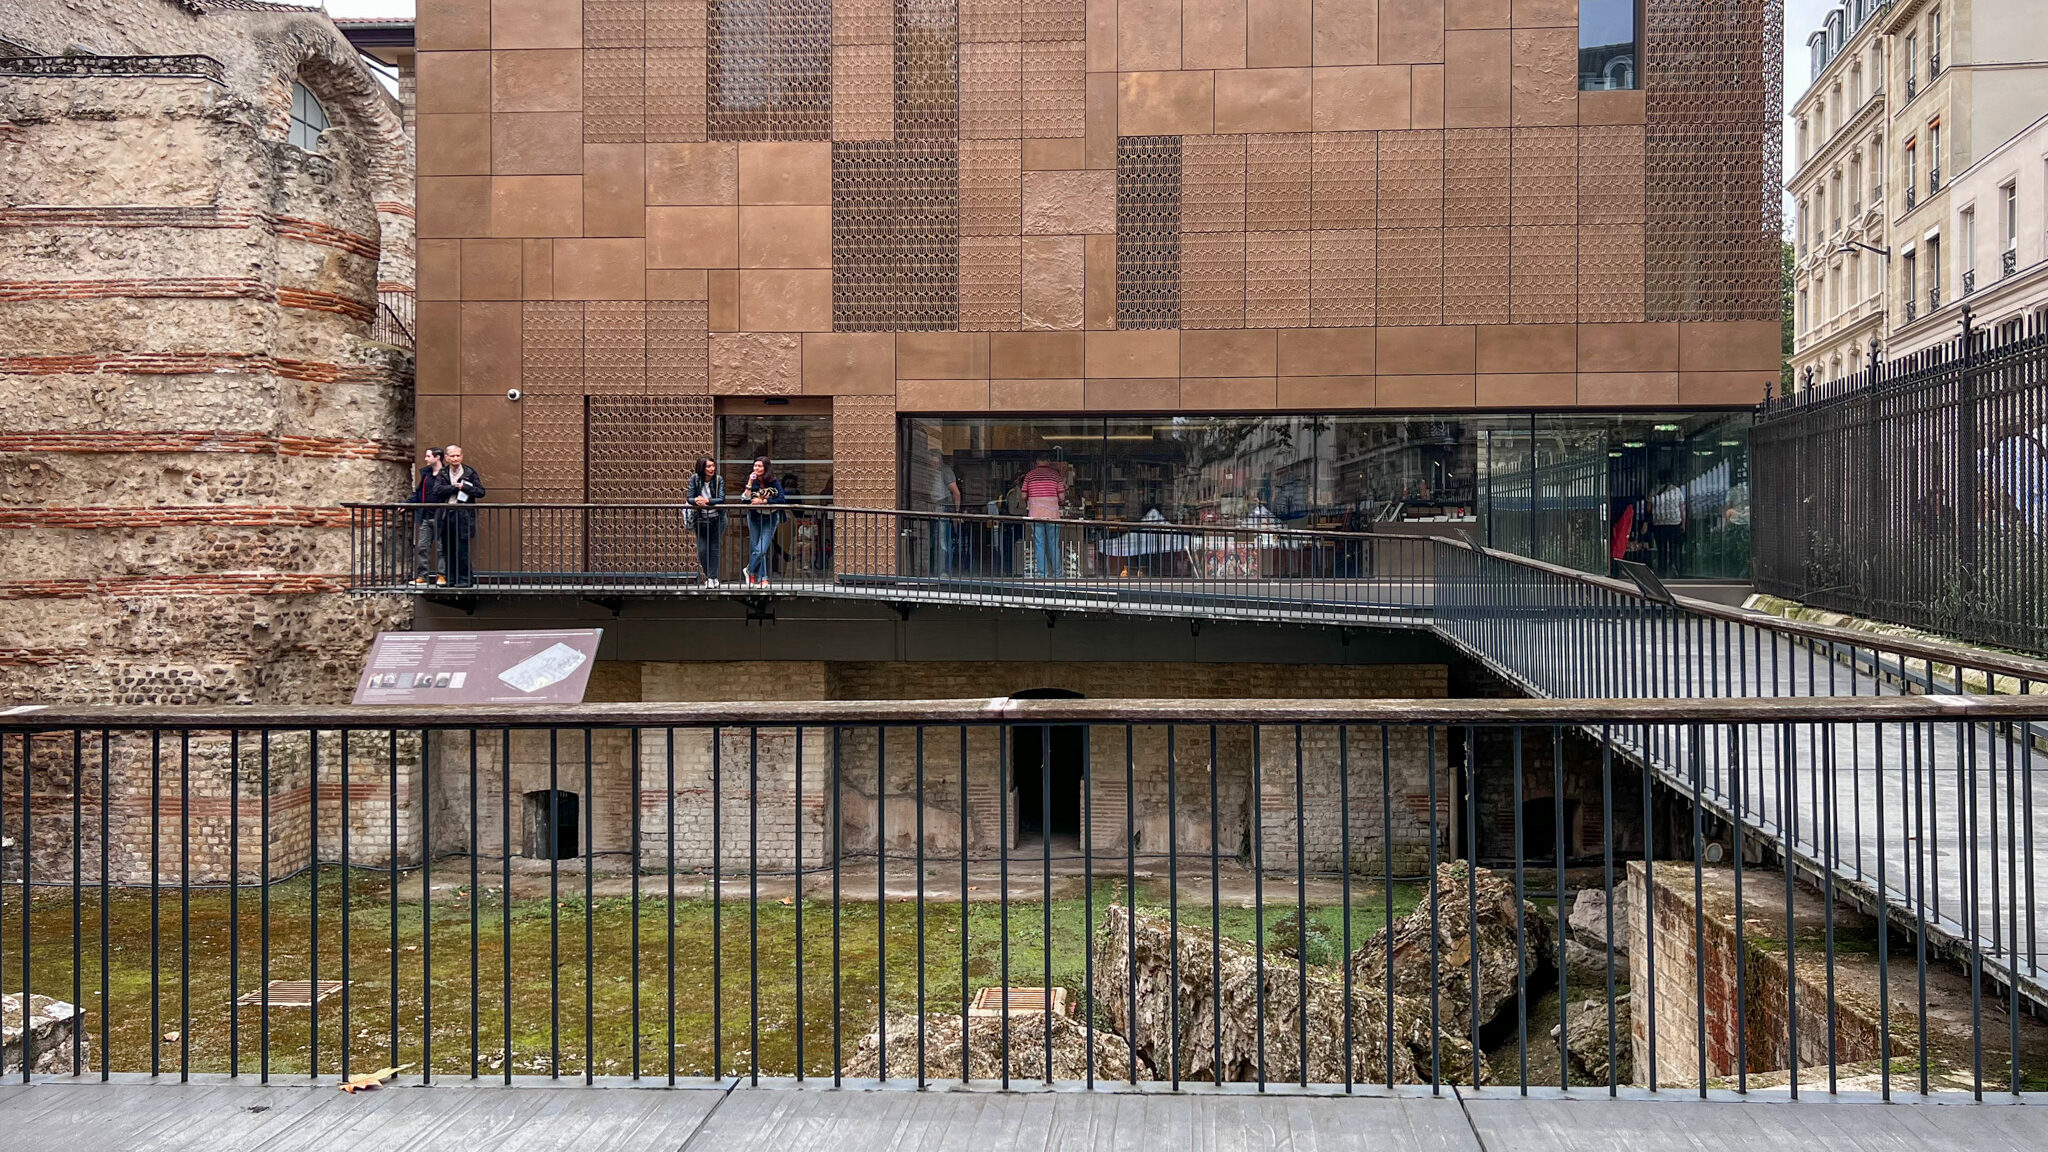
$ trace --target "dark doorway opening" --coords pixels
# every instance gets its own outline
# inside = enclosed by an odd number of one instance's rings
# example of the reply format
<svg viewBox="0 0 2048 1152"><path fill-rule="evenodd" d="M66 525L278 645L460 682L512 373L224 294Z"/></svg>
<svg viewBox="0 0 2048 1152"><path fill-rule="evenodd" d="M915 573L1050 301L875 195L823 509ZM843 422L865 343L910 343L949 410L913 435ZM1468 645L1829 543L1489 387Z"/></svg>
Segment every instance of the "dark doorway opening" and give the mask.
<svg viewBox="0 0 2048 1152"><path fill-rule="evenodd" d="M544 789L524 793L525 832L524 839L524 854L531 859L567 859L576 857L580 851L578 838L580 798L570 791Z"/></svg>
<svg viewBox="0 0 2048 1152"><path fill-rule="evenodd" d="M1579 801L1567 798L1563 804L1563 828L1557 824L1557 801L1552 796L1524 801L1521 809L1524 860L1541 861L1554 861L1558 854L1560 836L1565 837L1564 848L1567 859L1575 855L1577 846L1571 831L1576 827Z"/></svg>
<svg viewBox="0 0 2048 1152"><path fill-rule="evenodd" d="M1046 836L1078 838L1081 832L1081 793L1087 755L1087 729L1081 725L1020 725L1011 729L1011 776L1016 795L1018 837ZM1060 689L1033 689L1013 693L1011 699L1081 699L1081 693Z"/></svg>

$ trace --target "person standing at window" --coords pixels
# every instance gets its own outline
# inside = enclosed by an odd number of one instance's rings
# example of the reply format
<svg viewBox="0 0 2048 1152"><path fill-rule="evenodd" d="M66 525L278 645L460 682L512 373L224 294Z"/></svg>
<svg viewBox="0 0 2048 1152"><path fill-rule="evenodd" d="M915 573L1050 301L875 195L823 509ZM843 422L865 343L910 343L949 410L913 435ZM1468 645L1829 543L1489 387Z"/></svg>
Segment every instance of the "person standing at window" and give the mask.
<svg viewBox="0 0 2048 1152"><path fill-rule="evenodd" d="M1667 475L1651 498L1651 529L1655 552L1656 571L1661 576L1676 575L1680 564L1686 521L1686 496L1684 490Z"/></svg>
<svg viewBox="0 0 2048 1152"><path fill-rule="evenodd" d="M472 506L487 494L480 473L465 464L462 447L451 444L444 451L444 469L424 486L425 502L452 506L439 514L441 518L444 574L436 578L436 584L464 587L472 585L471 542L477 529L477 514Z"/></svg>
<svg viewBox="0 0 2048 1152"><path fill-rule="evenodd" d="M768 585L769 555L774 542L780 515L774 506L787 503L787 498L769 474L770 461L763 455L755 459L739 500L748 507L747 518L750 541L750 555L745 571L745 582L750 585Z"/></svg>
<svg viewBox="0 0 2048 1152"><path fill-rule="evenodd" d="M686 516L696 539L699 564L707 587L716 588L720 586L719 576L722 545L723 505L726 500L726 489L716 461L708 458L699 458L693 468L688 490Z"/></svg>
<svg viewBox="0 0 2048 1152"><path fill-rule="evenodd" d="M1040 523L1033 525L1033 546L1039 575L1050 578L1059 572L1058 556L1059 532L1057 521L1060 517L1067 486L1065 475L1048 456L1041 454L1034 458L1034 466L1022 479L1019 486L1025 500L1027 517Z"/></svg>
<svg viewBox="0 0 2048 1152"><path fill-rule="evenodd" d="M934 461L927 494L928 510L941 515L930 521L930 573L937 575L950 575L953 569L954 535L955 523L944 517L961 511L961 494L957 475L945 454L939 454Z"/></svg>

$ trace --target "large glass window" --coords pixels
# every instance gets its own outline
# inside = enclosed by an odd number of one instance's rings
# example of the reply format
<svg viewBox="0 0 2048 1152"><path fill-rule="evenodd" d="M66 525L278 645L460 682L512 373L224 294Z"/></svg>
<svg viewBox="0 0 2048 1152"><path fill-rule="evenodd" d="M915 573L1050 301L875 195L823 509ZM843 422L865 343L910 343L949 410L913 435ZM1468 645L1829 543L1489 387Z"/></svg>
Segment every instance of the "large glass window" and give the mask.
<svg viewBox="0 0 2048 1152"><path fill-rule="evenodd" d="M824 414L749 414L724 414L718 421L718 463L726 480L729 496L736 500L757 456L767 456L778 486L792 503L825 504L831 501L833 457L831 416Z"/></svg>
<svg viewBox="0 0 2048 1152"><path fill-rule="evenodd" d="M947 512L957 484L957 511L1021 515L1020 478L1040 461L1052 463L1067 479L1063 513L1066 518L1407 533L1465 531L1496 547L1602 572L1614 558L1641 559L1667 576L1744 578L1748 575L1747 414L1669 415L1484 414L1450 418L1338 415L908 418L903 422L899 476L903 508ZM1653 514L1652 500L1663 493L1662 513Z"/></svg>
<svg viewBox="0 0 2048 1152"><path fill-rule="evenodd" d="M1626 90L1639 88L1637 57L1637 0L1579 0L1580 90Z"/></svg>

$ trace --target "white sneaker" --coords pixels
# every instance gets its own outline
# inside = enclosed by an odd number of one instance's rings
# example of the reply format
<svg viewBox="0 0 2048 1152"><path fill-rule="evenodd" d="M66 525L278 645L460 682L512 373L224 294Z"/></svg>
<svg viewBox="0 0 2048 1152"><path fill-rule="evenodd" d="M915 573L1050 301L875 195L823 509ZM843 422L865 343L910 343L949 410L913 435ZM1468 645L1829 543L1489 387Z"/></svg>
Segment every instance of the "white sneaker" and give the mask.
<svg viewBox="0 0 2048 1152"><path fill-rule="evenodd" d="M719 588L721 582L716 578L708 578L705 585L710 588Z"/></svg>

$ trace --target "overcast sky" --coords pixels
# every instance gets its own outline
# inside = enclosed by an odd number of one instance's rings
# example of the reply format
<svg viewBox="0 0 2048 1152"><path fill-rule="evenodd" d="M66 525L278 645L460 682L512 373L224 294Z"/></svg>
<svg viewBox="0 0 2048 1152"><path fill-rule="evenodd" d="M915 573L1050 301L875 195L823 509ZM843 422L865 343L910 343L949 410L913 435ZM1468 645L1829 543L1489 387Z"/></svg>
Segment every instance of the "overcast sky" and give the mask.
<svg viewBox="0 0 2048 1152"><path fill-rule="evenodd" d="M1807 87L1809 71L1805 45L1806 38L1820 26L1828 10L1838 4L1840 0L1784 0L1786 15L1785 43L1786 105L1792 104ZM324 0L327 10L336 17L389 17L414 15L414 0ZM1788 128L1786 150L1788 176L1791 159L1790 134Z"/></svg>

